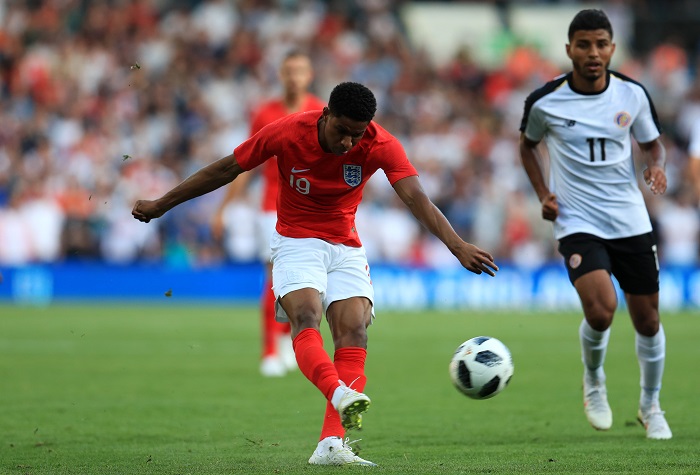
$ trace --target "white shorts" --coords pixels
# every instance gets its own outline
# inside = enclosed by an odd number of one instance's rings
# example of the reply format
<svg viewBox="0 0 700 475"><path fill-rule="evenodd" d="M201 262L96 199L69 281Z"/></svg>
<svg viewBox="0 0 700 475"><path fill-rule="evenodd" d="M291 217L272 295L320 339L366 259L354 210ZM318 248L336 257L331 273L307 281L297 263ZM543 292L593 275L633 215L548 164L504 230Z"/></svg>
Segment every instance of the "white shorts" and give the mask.
<svg viewBox="0 0 700 475"><path fill-rule="evenodd" d="M312 238L290 238L282 236L275 231L271 238L273 291L277 300L290 292L306 288L312 288L319 291L325 314L331 303L353 297L366 297L373 305L374 293L364 247L356 248ZM278 301L276 305L276 321L289 322L288 318ZM374 308L371 314L374 318Z"/></svg>
<svg viewBox="0 0 700 475"><path fill-rule="evenodd" d="M271 239L276 227L277 215L275 211L260 211L256 221L256 237L258 248L258 255L261 261L266 264L270 262L271 258Z"/></svg>

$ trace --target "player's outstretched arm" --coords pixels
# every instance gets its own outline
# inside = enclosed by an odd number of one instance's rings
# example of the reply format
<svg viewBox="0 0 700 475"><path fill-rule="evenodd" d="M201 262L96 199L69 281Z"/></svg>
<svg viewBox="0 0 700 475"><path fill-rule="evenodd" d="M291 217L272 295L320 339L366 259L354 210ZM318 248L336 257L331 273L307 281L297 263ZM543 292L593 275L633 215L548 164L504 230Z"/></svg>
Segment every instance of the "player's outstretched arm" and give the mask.
<svg viewBox="0 0 700 475"><path fill-rule="evenodd" d="M132 213L133 217L143 222L148 222L152 219L158 218L174 207L184 202L212 191L232 181L243 171L232 154L203 167L199 170L161 197L155 200L139 200L135 203Z"/></svg>
<svg viewBox="0 0 700 475"><path fill-rule="evenodd" d="M398 181L393 185L396 192L418 220L422 224L433 234L440 239L467 270L477 274L486 273L494 277L498 269L491 255L487 252L461 239L446 218L425 193L419 180L415 175Z"/></svg>
<svg viewBox="0 0 700 475"><path fill-rule="evenodd" d="M551 193L545 181L541 165L542 159L537 149L538 143L530 140L523 134L521 134L519 147L521 162L542 206L542 216L545 220L554 221L558 215L558 206L555 195Z"/></svg>
<svg viewBox="0 0 700 475"><path fill-rule="evenodd" d="M644 179L646 183L650 188L653 194L662 194L666 191L667 185L667 180L665 172L666 155L665 148L659 139L646 143L639 143L640 150L642 154L642 157L647 166L643 173Z"/></svg>

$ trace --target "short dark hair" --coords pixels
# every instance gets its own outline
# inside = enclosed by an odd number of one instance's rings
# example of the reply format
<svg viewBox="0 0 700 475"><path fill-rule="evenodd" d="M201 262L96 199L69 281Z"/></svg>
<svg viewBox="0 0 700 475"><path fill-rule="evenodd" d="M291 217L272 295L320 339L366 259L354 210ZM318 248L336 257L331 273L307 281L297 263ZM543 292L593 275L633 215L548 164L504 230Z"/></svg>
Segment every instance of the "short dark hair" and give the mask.
<svg viewBox="0 0 700 475"><path fill-rule="evenodd" d="M334 87L330 95L328 106L330 113L339 118L343 116L361 122L368 122L372 120L376 112L377 106L376 98L370 89L361 84L353 82L343 82Z"/></svg>
<svg viewBox="0 0 700 475"><path fill-rule="evenodd" d="M287 61L288 59L300 57L310 58L308 54L302 50L301 49L293 48L295 49L291 49L284 55L282 63L283 61L283 63Z"/></svg>
<svg viewBox="0 0 700 475"><path fill-rule="evenodd" d="M602 29L608 31L612 40L613 33L611 24L606 14L601 9L584 9L577 13L570 24L568 34L569 42L573 37L576 31L585 30L585 31Z"/></svg>

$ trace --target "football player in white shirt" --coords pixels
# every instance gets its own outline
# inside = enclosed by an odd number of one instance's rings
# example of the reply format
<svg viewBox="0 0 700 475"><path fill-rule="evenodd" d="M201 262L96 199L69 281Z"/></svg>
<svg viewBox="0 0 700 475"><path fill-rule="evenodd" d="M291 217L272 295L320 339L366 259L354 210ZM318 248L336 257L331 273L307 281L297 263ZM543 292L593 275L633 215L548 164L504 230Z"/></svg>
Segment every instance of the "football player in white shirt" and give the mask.
<svg viewBox="0 0 700 475"><path fill-rule="evenodd" d="M585 414L594 428L607 431L612 425L612 413L608 403L603 366L612 321L618 302L611 274L617 279L624 294L636 334L636 349L641 371L641 394L637 416L650 439L670 439L672 433L660 408L659 397L665 358L665 337L658 310L659 271L655 240L648 212L637 182L632 154L631 135L637 142L647 166L642 175L654 195L666 191L665 150L659 139L661 133L651 99L641 85L607 68L615 50L611 25L603 10L582 10L573 19L569 28L566 50L573 67L572 71L553 80L527 97L521 128L520 153L525 170L542 205L542 218L553 222L555 236L559 241L559 251L564 257L570 279L581 299L584 315L579 331L584 369L583 385ZM549 156L549 178L545 180L538 145L544 139Z"/></svg>

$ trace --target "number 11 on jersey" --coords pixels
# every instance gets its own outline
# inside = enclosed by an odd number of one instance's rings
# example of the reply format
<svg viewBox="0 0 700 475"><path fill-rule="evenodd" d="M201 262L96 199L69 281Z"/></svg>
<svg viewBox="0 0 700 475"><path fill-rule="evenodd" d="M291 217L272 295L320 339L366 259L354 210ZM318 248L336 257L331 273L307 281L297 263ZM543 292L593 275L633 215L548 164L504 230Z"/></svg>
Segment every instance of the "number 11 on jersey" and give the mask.
<svg viewBox="0 0 700 475"><path fill-rule="evenodd" d="M595 145L596 139L600 144L600 149L601 161L605 161L606 158L605 153L605 138L588 138L587 141L589 145L590 155L590 161L593 162L595 161Z"/></svg>

